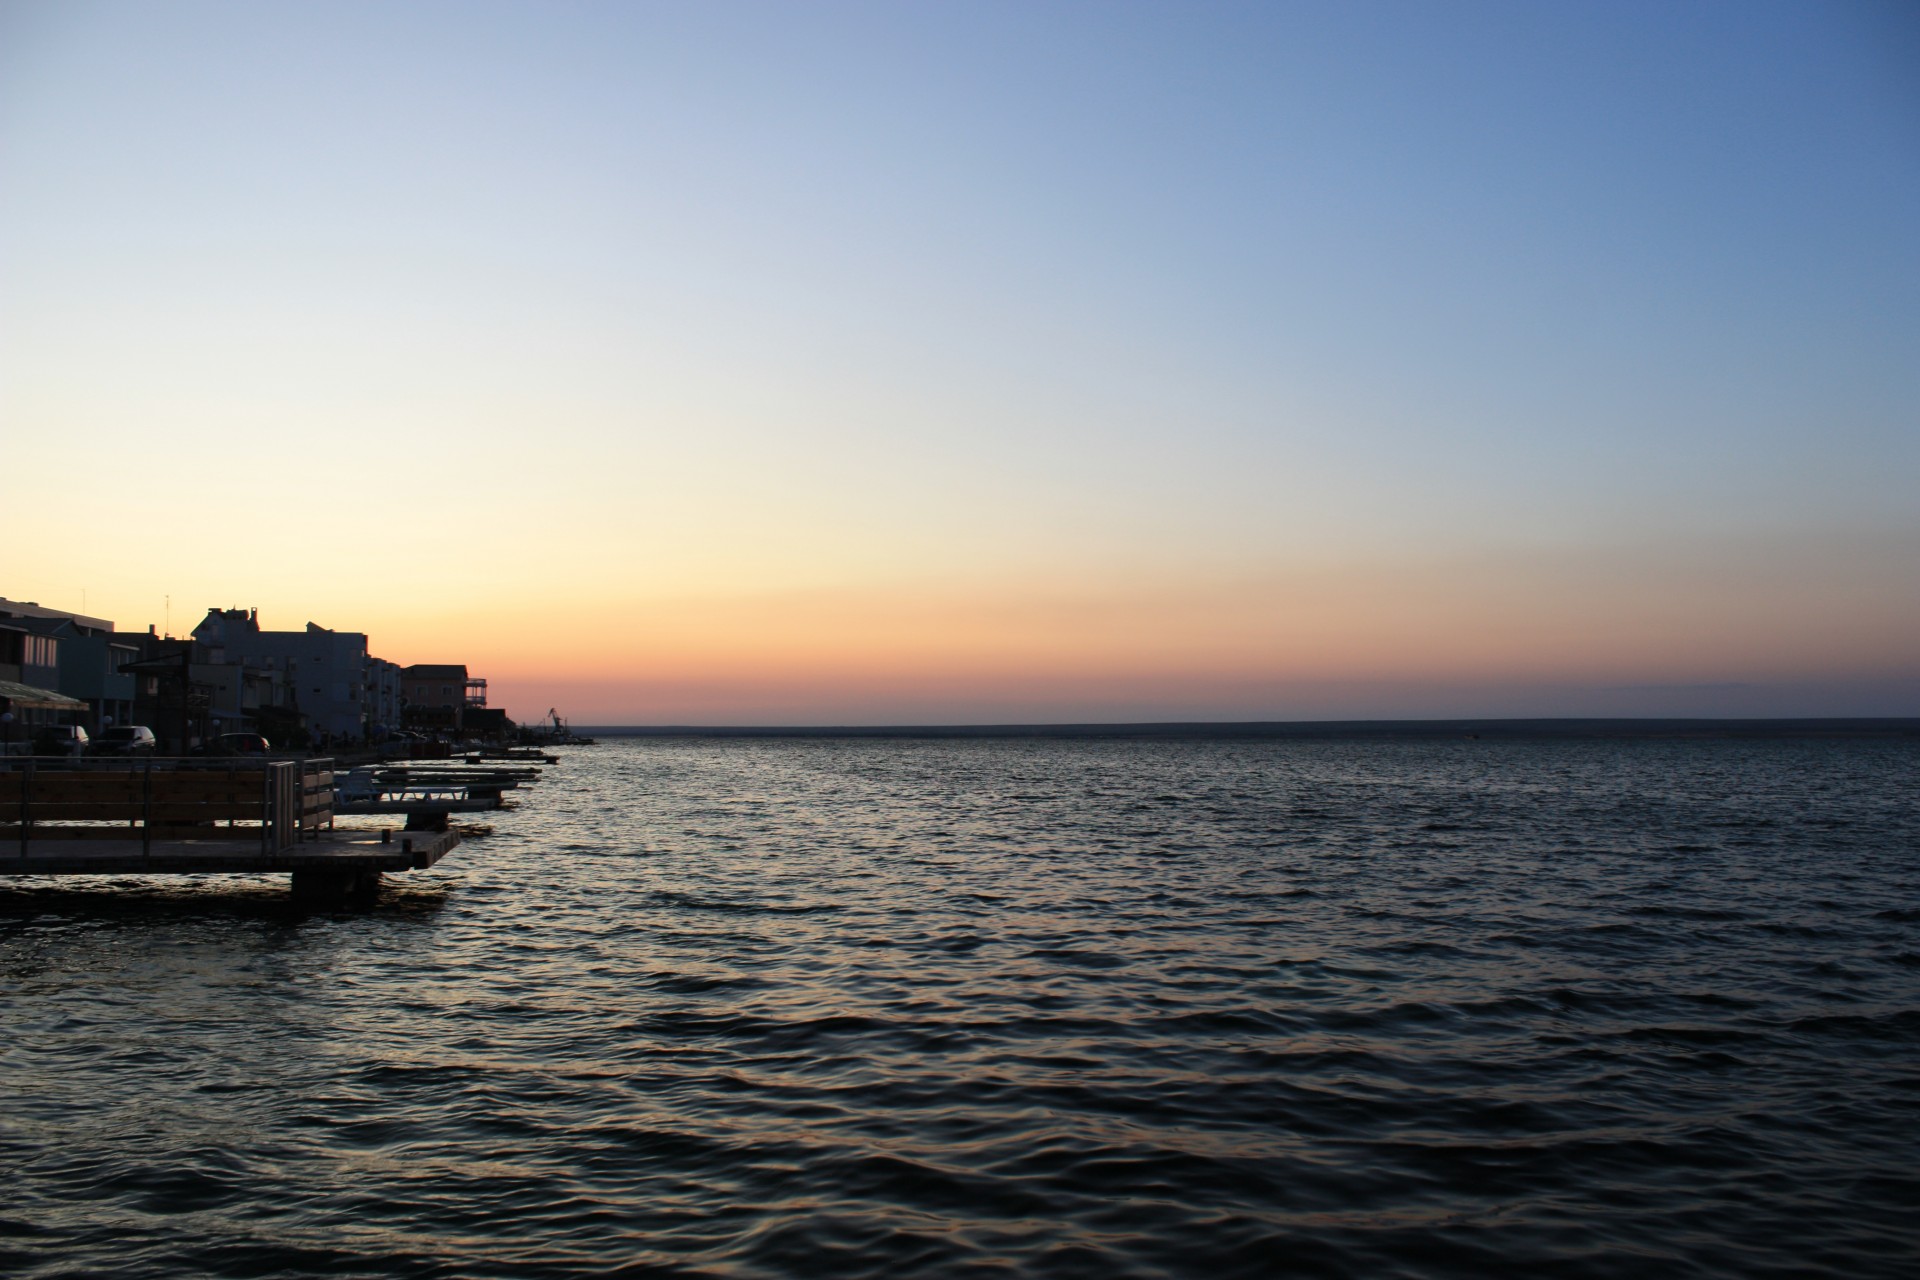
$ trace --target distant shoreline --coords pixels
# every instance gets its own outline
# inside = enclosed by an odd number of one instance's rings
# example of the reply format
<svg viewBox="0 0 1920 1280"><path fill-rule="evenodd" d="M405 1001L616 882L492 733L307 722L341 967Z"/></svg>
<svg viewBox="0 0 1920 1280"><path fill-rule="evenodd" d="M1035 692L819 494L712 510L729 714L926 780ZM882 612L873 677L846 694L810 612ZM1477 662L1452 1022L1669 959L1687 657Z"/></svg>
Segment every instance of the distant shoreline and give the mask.
<svg viewBox="0 0 1920 1280"><path fill-rule="evenodd" d="M1920 717L1819 717L1811 718L1576 718L1100 723L1054 724L820 726L576 725L578 734L606 737L779 738L989 738L1265 740L1279 739L1590 738L1765 738L1794 737L1897 738L1920 737Z"/></svg>

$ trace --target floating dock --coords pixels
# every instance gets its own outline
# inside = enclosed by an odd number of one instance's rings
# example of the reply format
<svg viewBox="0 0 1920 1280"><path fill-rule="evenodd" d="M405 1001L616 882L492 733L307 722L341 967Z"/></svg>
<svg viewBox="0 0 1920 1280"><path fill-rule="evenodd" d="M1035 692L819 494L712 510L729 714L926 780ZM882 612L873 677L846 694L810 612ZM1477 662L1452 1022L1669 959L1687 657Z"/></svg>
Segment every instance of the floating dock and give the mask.
<svg viewBox="0 0 1920 1280"><path fill-rule="evenodd" d="M383 873L429 869L461 842L458 832L406 832L330 830L286 850L267 853L229 839L170 838L145 842L138 839L32 840L0 850L0 876L231 874L288 873L294 897L307 901L343 901L369 897L377 891Z"/></svg>
<svg viewBox="0 0 1920 1280"><path fill-rule="evenodd" d="M446 830L450 814L495 810L503 807L502 793L533 779L499 776L477 769L456 773L443 770L430 772L362 767L334 777L333 813L348 815L406 815L408 831Z"/></svg>
<svg viewBox="0 0 1920 1280"><path fill-rule="evenodd" d="M247 762L161 759L102 761L15 758L0 762L0 876L130 874L287 873L296 897L308 900L348 900L372 896L384 873L425 869L440 860L460 842L453 831L352 831L335 829L332 761L254 760Z"/></svg>

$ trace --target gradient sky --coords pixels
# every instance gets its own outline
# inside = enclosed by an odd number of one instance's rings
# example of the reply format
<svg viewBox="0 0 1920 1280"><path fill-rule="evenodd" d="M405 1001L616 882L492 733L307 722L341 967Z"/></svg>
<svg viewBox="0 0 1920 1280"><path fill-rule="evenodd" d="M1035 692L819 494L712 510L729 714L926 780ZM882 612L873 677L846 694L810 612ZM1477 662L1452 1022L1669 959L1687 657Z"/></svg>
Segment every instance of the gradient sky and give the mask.
<svg viewBox="0 0 1920 1280"><path fill-rule="evenodd" d="M1457 715L1920 714L1920 9L1904 3L1685 3L105 4L0 2L0 594L183 631L210 605L259 606L267 626L360 629L393 661L468 661L515 715L642 723L883 723Z"/></svg>

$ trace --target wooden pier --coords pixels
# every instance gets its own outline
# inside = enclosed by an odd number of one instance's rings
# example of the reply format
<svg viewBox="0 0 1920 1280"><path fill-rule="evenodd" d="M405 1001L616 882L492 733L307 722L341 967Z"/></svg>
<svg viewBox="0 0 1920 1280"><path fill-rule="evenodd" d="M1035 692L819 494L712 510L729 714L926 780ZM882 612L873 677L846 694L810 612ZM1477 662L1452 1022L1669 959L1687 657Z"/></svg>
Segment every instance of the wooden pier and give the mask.
<svg viewBox="0 0 1920 1280"><path fill-rule="evenodd" d="M266 854L234 840L179 838L144 843L138 840L29 840L24 855L11 848L0 856L0 876L228 874L288 873L294 897L307 901L347 901L366 898L377 892L383 873L428 869L460 843L458 832L393 832L334 830L287 850Z"/></svg>
<svg viewBox="0 0 1920 1280"><path fill-rule="evenodd" d="M384 872L422 869L433 865L460 842L455 832L344 831L333 828L333 772L330 760L205 761L201 760L73 761L17 759L0 762L0 876L287 872L297 898L344 901L371 895Z"/></svg>
<svg viewBox="0 0 1920 1280"><path fill-rule="evenodd" d="M335 776L334 812L346 815L405 815L408 831L446 831L451 814L502 809L504 792L537 780L537 772L512 770L444 769L429 770L362 767Z"/></svg>

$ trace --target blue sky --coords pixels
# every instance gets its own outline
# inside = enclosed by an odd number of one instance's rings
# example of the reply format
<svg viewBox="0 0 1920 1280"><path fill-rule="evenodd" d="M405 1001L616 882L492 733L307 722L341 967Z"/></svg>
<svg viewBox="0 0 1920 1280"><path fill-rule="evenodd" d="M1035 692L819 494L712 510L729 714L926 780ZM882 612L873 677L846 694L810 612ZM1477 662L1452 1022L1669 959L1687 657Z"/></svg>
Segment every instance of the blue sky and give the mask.
<svg viewBox="0 0 1920 1280"><path fill-rule="evenodd" d="M1570 650L1553 687L1831 680L1885 689L1887 710L1916 711L1914 553L1920 552L1920 36L1910 7L1871 4L13 5L0 6L0 402L19 463L88 474L91 494L168 519L194 490L260 527L346 499L382 502L407 545L492 566L427 582L330 566L289 584L266 553L225 547L186 567L91 536L20 559L14 596L92 590L141 624L160 593L365 616L412 643L449 643L504 594L591 613L614 631L674 610L771 618L755 678L776 671L792 593L855 591L882 611L905 595L1069 597L1090 583L1151 619L1196 581L1243 600L1328 571L1363 581L1560 582L1568 599L1617 603L1694 594L1697 630L1752 628L1765 609L1707 599L1729 581L1795 618L1859 607L1852 631L1881 637L1871 657L1803 640L1726 672L1697 657L1624 677ZM617 682L626 669L671 670L686 657L646 648L575 654L546 676ZM1112 654L1145 682L1216 673L1216 651ZM1293 652L1265 606L1219 623L1240 655ZM507 533L459 527L476 502L550 524L538 554ZM899 636L890 652L936 687L956 661ZM1446 676L1411 657L1373 672L1387 688ZM1838 603L1811 563L1878 584ZM349 486L311 474L315 447L355 469ZM542 679L529 640L496 660ZM1332 677L1274 659L1269 684ZM1190 712L1284 713L1279 702ZM795 688L833 683L800 663Z"/></svg>

